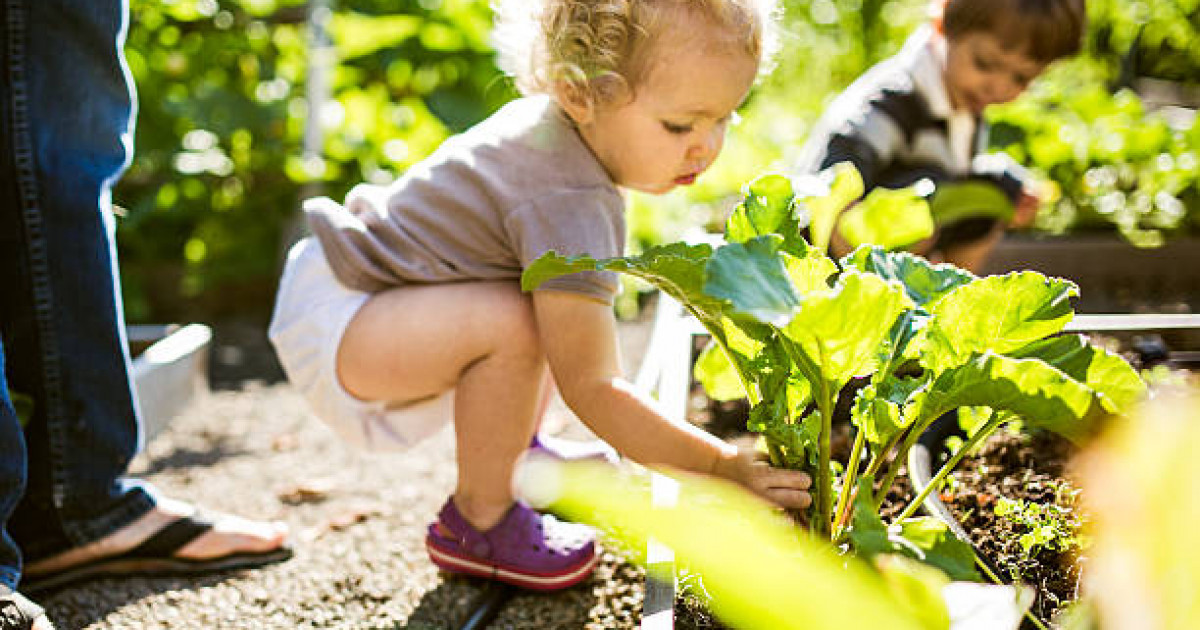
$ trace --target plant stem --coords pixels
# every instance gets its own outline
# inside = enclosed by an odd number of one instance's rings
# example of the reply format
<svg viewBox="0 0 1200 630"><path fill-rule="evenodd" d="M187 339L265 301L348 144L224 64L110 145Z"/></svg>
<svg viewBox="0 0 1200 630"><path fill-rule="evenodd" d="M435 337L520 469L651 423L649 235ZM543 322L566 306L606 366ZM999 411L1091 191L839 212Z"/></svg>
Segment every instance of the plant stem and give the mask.
<svg viewBox="0 0 1200 630"><path fill-rule="evenodd" d="M850 459L843 480L843 484L837 505L836 514L836 519L833 525L833 532L846 522L857 479L857 474L863 450L865 450L865 431L859 428L856 435Z"/></svg>
<svg viewBox="0 0 1200 630"><path fill-rule="evenodd" d="M978 552L973 552L976 564L994 584L1004 586L1008 585L992 572L988 565L983 561ZM1047 626L1035 615L1028 609L1024 611L1024 616L1040 630L1049 630Z"/></svg>
<svg viewBox="0 0 1200 630"><path fill-rule="evenodd" d="M817 402L822 424L818 440L818 465L816 485L817 495L817 512L814 526L817 528L816 535L828 537L831 531L832 509L832 483L830 467L831 455L831 438L833 405L829 391L829 383L823 379L819 382Z"/></svg>
<svg viewBox="0 0 1200 630"><path fill-rule="evenodd" d="M876 475L886 460L886 455L895 447L901 436L905 434L904 430L900 430L895 433L883 448L881 448L877 454L873 455L867 466L866 470L864 474Z"/></svg>
<svg viewBox="0 0 1200 630"><path fill-rule="evenodd" d="M769 440L766 440L767 443L768 453L772 466L777 467L783 467L786 461L782 448Z"/></svg>
<svg viewBox="0 0 1200 630"><path fill-rule="evenodd" d="M752 408L762 401L761 393L757 388L755 380L748 375L741 364L736 359L729 347L726 339L719 330L715 330L702 320L706 329L713 338L738 377L748 401ZM771 464L776 467L783 467L786 460L780 446L767 439L768 454Z"/></svg>
<svg viewBox="0 0 1200 630"><path fill-rule="evenodd" d="M985 425L975 432L954 455L951 459L944 464L916 498L897 516L894 522L898 522L913 515L928 496L932 493L971 450L1007 420L1007 414L994 413Z"/></svg>
<svg viewBox="0 0 1200 630"><path fill-rule="evenodd" d="M890 489L894 483L901 467L906 461L908 452L921 435L946 410L942 410L937 413L929 414L926 419L919 418L914 421L892 461L892 465L874 501L874 510L878 512Z"/></svg>

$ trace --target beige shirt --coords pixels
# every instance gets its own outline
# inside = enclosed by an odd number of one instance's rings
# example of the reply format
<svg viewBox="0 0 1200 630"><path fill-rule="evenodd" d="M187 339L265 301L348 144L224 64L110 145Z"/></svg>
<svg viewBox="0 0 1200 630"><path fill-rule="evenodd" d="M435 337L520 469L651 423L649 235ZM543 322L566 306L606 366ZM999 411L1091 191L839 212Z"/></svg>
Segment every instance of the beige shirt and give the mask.
<svg viewBox="0 0 1200 630"><path fill-rule="evenodd" d="M343 206L327 198L310 199L303 204L309 226L320 242L336 278L353 289L374 292L405 284L518 279L526 266L547 251L601 258L623 255L625 233L623 197L561 109L546 96L514 100L476 126L446 141L439 149L388 187L361 185L350 192ZM614 273L584 272L550 280L539 288L579 293L611 303L618 286Z"/></svg>

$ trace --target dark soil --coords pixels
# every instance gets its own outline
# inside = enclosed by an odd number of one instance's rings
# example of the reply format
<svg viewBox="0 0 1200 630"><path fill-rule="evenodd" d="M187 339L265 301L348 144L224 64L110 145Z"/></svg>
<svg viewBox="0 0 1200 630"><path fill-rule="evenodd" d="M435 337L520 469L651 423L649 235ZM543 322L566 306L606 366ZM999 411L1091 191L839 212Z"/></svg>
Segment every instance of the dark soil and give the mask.
<svg viewBox="0 0 1200 630"><path fill-rule="evenodd" d="M1042 548L1031 556L1024 552L1018 540L1027 529L995 513L996 501L1002 497L1047 505L1055 504L1074 509L1076 501L1069 489L1074 487L1064 467L1074 453L1074 447L1065 439L1044 431L1032 436L1001 432L988 439L978 457L967 457L952 475L956 481L953 492L943 492L942 498L961 523L982 555L997 571L999 578L1033 586L1038 594L1031 611L1041 620L1050 620L1063 605L1076 599L1082 565L1073 555L1054 549Z"/></svg>

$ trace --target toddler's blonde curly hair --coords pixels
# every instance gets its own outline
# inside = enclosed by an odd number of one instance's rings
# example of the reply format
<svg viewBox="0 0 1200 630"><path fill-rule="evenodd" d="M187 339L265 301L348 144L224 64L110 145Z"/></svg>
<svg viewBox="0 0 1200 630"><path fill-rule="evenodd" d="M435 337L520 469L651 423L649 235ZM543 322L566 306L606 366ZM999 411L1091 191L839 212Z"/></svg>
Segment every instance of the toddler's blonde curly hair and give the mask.
<svg viewBox="0 0 1200 630"><path fill-rule="evenodd" d="M651 66L654 46L668 26L687 23L713 25L722 36L712 44L737 46L759 60L761 70L766 68L776 49L776 0L495 0L493 4L496 20L493 36L501 69L514 78L517 88L524 94L555 93L556 85L564 81L576 92L596 102L608 102L626 90L635 90Z"/></svg>

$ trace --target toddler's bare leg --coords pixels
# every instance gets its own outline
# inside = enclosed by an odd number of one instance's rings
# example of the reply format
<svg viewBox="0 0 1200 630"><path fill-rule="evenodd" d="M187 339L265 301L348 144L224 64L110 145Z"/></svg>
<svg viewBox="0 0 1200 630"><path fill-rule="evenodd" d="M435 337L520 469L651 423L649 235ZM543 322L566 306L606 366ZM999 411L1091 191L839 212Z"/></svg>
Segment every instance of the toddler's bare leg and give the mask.
<svg viewBox="0 0 1200 630"><path fill-rule="evenodd" d="M373 295L350 323L338 351L338 375L348 392L368 400L410 401L456 388L455 417L459 472L455 500L461 513L476 527L484 530L499 521L513 501L512 474L517 460L533 436L548 371L538 336L531 300L513 281L404 287Z"/></svg>

